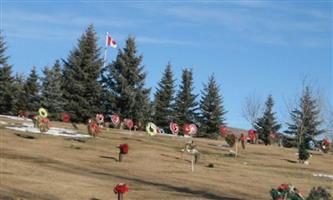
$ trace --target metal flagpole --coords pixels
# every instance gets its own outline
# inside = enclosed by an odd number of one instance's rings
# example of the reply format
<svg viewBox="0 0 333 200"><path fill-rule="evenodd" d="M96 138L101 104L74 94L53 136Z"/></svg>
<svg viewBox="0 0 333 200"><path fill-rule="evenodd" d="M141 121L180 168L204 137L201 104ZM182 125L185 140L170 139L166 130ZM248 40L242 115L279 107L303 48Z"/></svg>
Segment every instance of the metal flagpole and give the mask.
<svg viewBox="0 0 333 200"><path fill-rule="evenodd" d="M107 60L107 56L108 44L108 40L109 34L107 31L106 35L105 46L104 57L104 61L103 68L105 68Z"/></svg>

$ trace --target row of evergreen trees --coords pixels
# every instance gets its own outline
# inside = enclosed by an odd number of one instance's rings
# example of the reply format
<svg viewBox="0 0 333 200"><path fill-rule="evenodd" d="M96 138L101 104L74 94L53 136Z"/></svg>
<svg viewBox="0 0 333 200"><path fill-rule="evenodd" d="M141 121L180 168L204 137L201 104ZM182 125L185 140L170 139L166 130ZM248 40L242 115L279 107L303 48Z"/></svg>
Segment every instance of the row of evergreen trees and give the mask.
<svg viewBox="0 0 333 200"><path fill-rule="evenodd" d="M0 36L0 113L17 115L20 110L36 111L41 107L46 108L53 118L58 118L62 112L70 113L72 122L85 122L97 113L112 114L119 114L121 118L130 118L140 125L148 121L153 121L167 132L170 121L176 122L181 126L186 123L195 123L200 125L202 136L215 136L221 125L225 125L225 116L226 112L223 106L223 100L219 92L219 87L215 79L214 75L210 76L207 85L205 85L201 95L201 100L197 102L198 95L194 94L192 69L183 69L180 88L177 92L171 64L168 62L162 77L157 86L153 101L150 100L151 88L145 87L146 74L142 63L143 55L138 55L135 38L129 37L124 48L119 50L115 61L103 67L103 61L100 54L100 49L97 44L97 34L91 24L79 39L76 47L71 51L66 59L56 60L52 68L44 67L42 77L38 77L35 66L26 79L21 75L12 76L12 66L8 64L8 58L5 53L6 47L3 36Z"/></svg>
<svg viewBox="0 0 333 200"><path fill-rule="evenodd" d="M168 130L169 122L174 121L181 125L188 123L195 123L200 125L201 136L215 137L221 125L225 125L227 111L223 108L223 100L219 92L219 87L215 79L214 75L210 76L208 82L201 93L201 100L196 102L198 95L193 93L193 72L189 69L183 69L180 86L177 92L171 64L168 62L162 77L157 86L153 102L149 98L151 89L145 87L146 74L142 62L143 56L138 54L135 39L130 36L126 41L125 47L119 50L115 61L103 67L103 61L100 55L100 49L97 44L97 36L91 24L78 41L77 46L71 51L66 59L56 60L54 66L50 68L46 67L43 71L43 77L39 78L34 67L26 80L22 75L12 76L12 66L8 64L8 57L5 53L7 47L2 36L0 34L0 113L16 115L21 110L36 111L41 107L46 108L55 117L59 114L65 112L70 113L73 122L85 122L97 113L112 114L117 113L123 118L130 118L143 124L148 121L152 121L165 130ZM318 103L310 88L306 86L299 104L290 114L292 120L288 125L287 133L296 134L300 142L304 144L306 133L313 137L323 132L320 128L319 111ZM277 120L273 111L274 100L270 94L266 102L266 107L262 116L257 119L254 126L260 137L266 144L270 143L269 136L272 132L277 133L281 127Z"/></svg>

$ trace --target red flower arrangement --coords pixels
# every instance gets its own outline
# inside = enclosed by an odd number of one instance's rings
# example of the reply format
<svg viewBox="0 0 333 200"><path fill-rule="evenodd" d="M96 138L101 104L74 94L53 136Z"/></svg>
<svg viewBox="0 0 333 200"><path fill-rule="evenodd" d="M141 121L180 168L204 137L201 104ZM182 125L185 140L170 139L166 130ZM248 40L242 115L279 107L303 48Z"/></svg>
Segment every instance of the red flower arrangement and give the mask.
<svg viewBox="0 0 333 200"><path fill-rule="evenodd" d="M289 189L289 185L287 184L280 184L282 185L278 186L278 190L280 191L287 190Z"/></svg>
<svg viewBox="0 0 333 200"><path fill-rule="evenodd" d="M119 146L120 152L123 154L127 154L128 152L128 148L129 150L128 144L122 144L120 145Z"/></svg>
<svg viewBox="0 0 333 200"><path fill-rule="evenodd" d="M120 194L128 192L129 190L127 185L123 183L120 183L116 185L113 190L115 194L117 194L122 193Z"/></svg>
<svg viewBox="0 0 333 200"><path fill-rule="evenodd" d="M70 121L70 115L65 113L63 115L63 122L67 122L66 123Z"/></svg>
<svg viewBox="0 0 333 200"><path fill-rule="evenodd" d="M220 128L220 132L222 137L226 137L228 133L228 129L225 127L221 126Z"/></svg>

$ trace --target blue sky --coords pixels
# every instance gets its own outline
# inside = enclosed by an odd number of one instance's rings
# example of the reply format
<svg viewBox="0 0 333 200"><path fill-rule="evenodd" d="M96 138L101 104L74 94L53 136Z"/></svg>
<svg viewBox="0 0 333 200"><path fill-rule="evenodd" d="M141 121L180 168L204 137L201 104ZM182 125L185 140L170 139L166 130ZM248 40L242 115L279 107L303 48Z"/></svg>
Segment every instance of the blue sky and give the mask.
<svg viewBox="0 0 333 200"><path fill-rule="evenodd" d="M194 69L195 93L199 93L210 74L214 73L220 85L225 107L228 111L227 122L230 126L248 128L249 124L242 118L242 107L245 97L254 92L264 101L270 92L276 102L275 110L279 119L283 123L288 120L287 105L292 105L300 94L304 77L313 85L320 90L326 101L328 106L333 106L332 35L332 1L326 1L204 1L153 1L45 1L2 1L1 2L1 25L8 47L9 62L15 67L13 71L28 74L33 65L40 69L53 64L55 59L67 57L88 24L93 23L99 36L99 45L103 48L106 31L110 33L117 41L120 48L124 47L124 41L129 34L137 38L138 51L144 55L143 63L148 74L146 84L155 91L156 84L160 79L166 64L170 61L179 84L182 69L186 67ZM109 60L114 60L117 51L109 49Z"/></svg>

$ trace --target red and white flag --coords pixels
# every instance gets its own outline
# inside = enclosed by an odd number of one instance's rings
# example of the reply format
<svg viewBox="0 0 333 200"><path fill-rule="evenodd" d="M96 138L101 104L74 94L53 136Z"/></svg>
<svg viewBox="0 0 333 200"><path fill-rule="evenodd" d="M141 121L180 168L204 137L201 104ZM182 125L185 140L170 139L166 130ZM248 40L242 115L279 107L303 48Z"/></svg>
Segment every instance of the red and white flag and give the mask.
<svg viewBox="0 0 333 200"><path fill-rule="evenodd" d="M107 34L106 39L106 46L111 46L112 48L116 48L117 47L117 43L116 42L111 36Z"/></svg>

